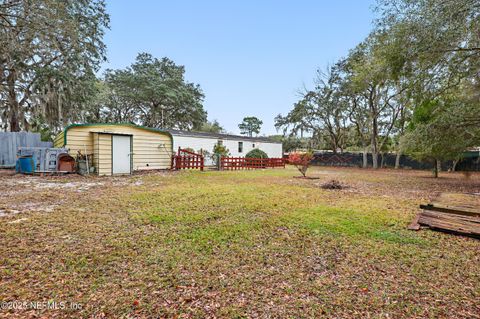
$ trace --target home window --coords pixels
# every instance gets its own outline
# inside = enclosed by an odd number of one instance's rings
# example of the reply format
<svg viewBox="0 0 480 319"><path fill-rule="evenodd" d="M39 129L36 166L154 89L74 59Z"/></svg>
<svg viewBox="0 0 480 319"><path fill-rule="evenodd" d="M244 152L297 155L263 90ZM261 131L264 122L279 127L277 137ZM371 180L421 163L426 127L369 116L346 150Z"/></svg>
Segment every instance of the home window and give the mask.
<svg viewBox="0 0 480 319"><path fill-rule="evenodd" d="M242 153L243 151L243 142L238 142L238 153Z"/></svg>

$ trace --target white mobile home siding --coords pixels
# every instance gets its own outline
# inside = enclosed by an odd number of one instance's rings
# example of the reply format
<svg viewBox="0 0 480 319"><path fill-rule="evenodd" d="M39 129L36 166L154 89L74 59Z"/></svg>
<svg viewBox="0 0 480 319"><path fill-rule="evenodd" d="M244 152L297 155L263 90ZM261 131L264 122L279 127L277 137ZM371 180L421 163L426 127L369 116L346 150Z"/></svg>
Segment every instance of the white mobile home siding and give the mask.
<svg viewBox="0 0 480 319"><path fill-rule="evenodd" d="M223 141L224 145L228 148L232 157L244 157L247 153L255 148L259 149L263 151L267 154L269 158L282 158L282 144L278 143L271 143L263 141L241 140L224 139ZM243 150L240 154L239 149L239 142L243 142ZM252 146L255 145L255 147Z"/></svg>
<svg viewBox="0 0 480 319"><path fill-rule="evenodd" d="M191 136L175 134L175 132L171 131L173 137L174 149L175 153L179 148L190 148L197 152L201 150L205 150L212 153L214 147L220 139L230 152L230 156L235 157L243 157L250 151L255 148L257 148L267 153L270 158L281 158L283 155L282 144L280 143L269 142L262 140L241 139L241 137L235 138L218 136L220 137L200 136ZM205 160L205 165L213 165L213 160L208 156ZM239 153L239 142L243 142L243 151Z"/></svg>
<svg viewBox="0 0 480 319"><path fill-rule="evenodd" d="M178 148L190 148L197 152L201 150L205 150L212 154L212 152L215 144L217 144L218 140L217 138L209 138L205 137L199 138L200 137L182 136L172 134L173 138L174 152L178 152ZM212 165L214 164L209 155L205 159L205 165Z"/></svg>

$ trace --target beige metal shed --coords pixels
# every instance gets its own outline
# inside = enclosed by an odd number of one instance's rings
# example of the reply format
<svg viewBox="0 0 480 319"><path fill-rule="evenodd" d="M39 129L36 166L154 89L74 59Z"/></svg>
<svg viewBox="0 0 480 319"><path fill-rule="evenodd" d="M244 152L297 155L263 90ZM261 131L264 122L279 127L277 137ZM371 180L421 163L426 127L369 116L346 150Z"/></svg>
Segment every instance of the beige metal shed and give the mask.
<svg viewBox="0 0 480 319"><path fill-rule="evenodd" d="M96 173L100 175L129 174L134 170L157 169L165 169L170 168L173 143L171 134L163 130L145 127L127 123L119 124L74 124L66 127L65 130L56 137L54 143L55 147L66 147L71 155L75 157L79 151L83 154L87 152L88 155L93 156L93 163Z"/></svg>

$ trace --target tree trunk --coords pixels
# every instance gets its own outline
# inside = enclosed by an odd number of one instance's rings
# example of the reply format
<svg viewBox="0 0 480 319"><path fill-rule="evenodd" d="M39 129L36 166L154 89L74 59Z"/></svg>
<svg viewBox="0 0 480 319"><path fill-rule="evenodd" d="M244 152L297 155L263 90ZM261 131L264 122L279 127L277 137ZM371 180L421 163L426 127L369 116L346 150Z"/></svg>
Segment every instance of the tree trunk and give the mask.
<svg viewBox="0 0 480 319"><path fill-rule="evenodd" d="M406 120L406 106L403 106L401 110L400 117L400 131L399 133L400 137L404 135L405 124ZM400 140L398 140L396 144L396 148L397 150L395 164L395 169L399 169L400 167L400 162L402 153L401 150L400 144Z"/></svg>
<svg viewBox="0 0 480 319"><path fill-rule="evenodd" d="M372 166L374 169L378 169L378 153L376 151L372 150Z"/></svg>
<svg viewBox="0 0 480 319"><path fill-rule="evenodd" d="M377 109L374 100L375 100L374 95L374 88L372 88L369 99L370 110L372 119L371 145L372 149L372 166L374 169L378 169L378 126Z"/></svg>
<svg viewBox="0 0 480 319"><path fill-rule="evenodd" d="M376 130L374 129L372 133L371 139L372 155L372 166L374 169L378 169L378 150L376 134Z"/></svg>
<svg viewBox="0 0 480 319"><path fill-rule="evenodd" d="M396 154L395 165L395 169L399 169L400 167L401 152L400 154L399 150Z"/></svg>
<svg viewBox="0 0 480 319"><path fill-rule="evenodd" d="M338 152L337 151L337 147L335 142L333 142L332 145L332 150L333 154L337 154Z"/></svg>
<svg viewBox="0 0 480 319"><path fill-rule="evenodd" d="M456 167L459 161L458 159L457 159L453 161L452 166L452 167L451 171L454 172L456 171Z"/></svg>
<svg viewBox="0 0 480 319"><path fill-rule="evenodd" d="M438 165L439 161L435 159L434 163L433 174L434 172L434 177L437 178L438 178L438 172L439 174Z"/></svg>
<svg viewBox="0 0 480 319"><path fill-rule="evenodd" d="M384 155L385 155L382 151L380 155L381 157L380 168L384 168L385 163L384 162Z"/></svg>
<svg viewBox="0 0 480 319"><path fill-rule="evenodd" d="M363 168L367 168L368 166L368 150L365 148L364 147L363 154Z"/></svg>
<svg viewBox="0 0 480 319"><path fill-rule="evenodd" d="M20 124L19 126L19 121L17 116L16 111L12 111L9 122L10 126L10 131L13 132L17 132L21 131Z"/></svg>
<svg viewBox="0 0 480 319"><path fill-rule="evenodd" d="M160 105L160 109L161 113L160 112L161 118L161 128L164 129L165 129L165 114L164 110L163 105ZM152 107L157 108L157 106L155 105Z"/></svg>
<svg viewBox="0 0 480 319"><path fill-rule="evenodd" d="M17 132L21 130L20 126L19 113L19 104L17 100L17 97L15 89L15 71L12 70L7 77L8 94L7 109L9 109L9 120L10 132Z"/></svg>
<svg viewBox="0 0 480 319"><path fill-rule="evenodd" d="M308 167L309 166L303 165L300 171L301 171L301 172L304 178L305 176L306 178L306 174Z"/></svg>

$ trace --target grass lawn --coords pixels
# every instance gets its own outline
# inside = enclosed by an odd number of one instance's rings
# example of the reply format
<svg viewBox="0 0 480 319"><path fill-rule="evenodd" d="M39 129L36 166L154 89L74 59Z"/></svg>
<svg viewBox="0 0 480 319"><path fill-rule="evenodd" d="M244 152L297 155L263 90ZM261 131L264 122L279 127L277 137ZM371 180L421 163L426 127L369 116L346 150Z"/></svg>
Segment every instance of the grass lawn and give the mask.
<svg viewBox="0 0 480 319"><path fill-rule="evenodd" d="M462 174L446 173L439 179L430 178L430 172L384 170L377 171L343 168L312 168L311 173L318 180L304 180L291 177L298 174L293 168L257 171L156 173L110 178L0 176L0 301L65 302L65 309L0 309L0 317L17 318L41 317L150 318L209 318L480 318L480 240L425 230L414 232L406 230L420 203L424 203L441 191L480 191L480 174L474 174L467 181ZM334 177L350 187L342 190L325 190L319 186Z"/></svg>

